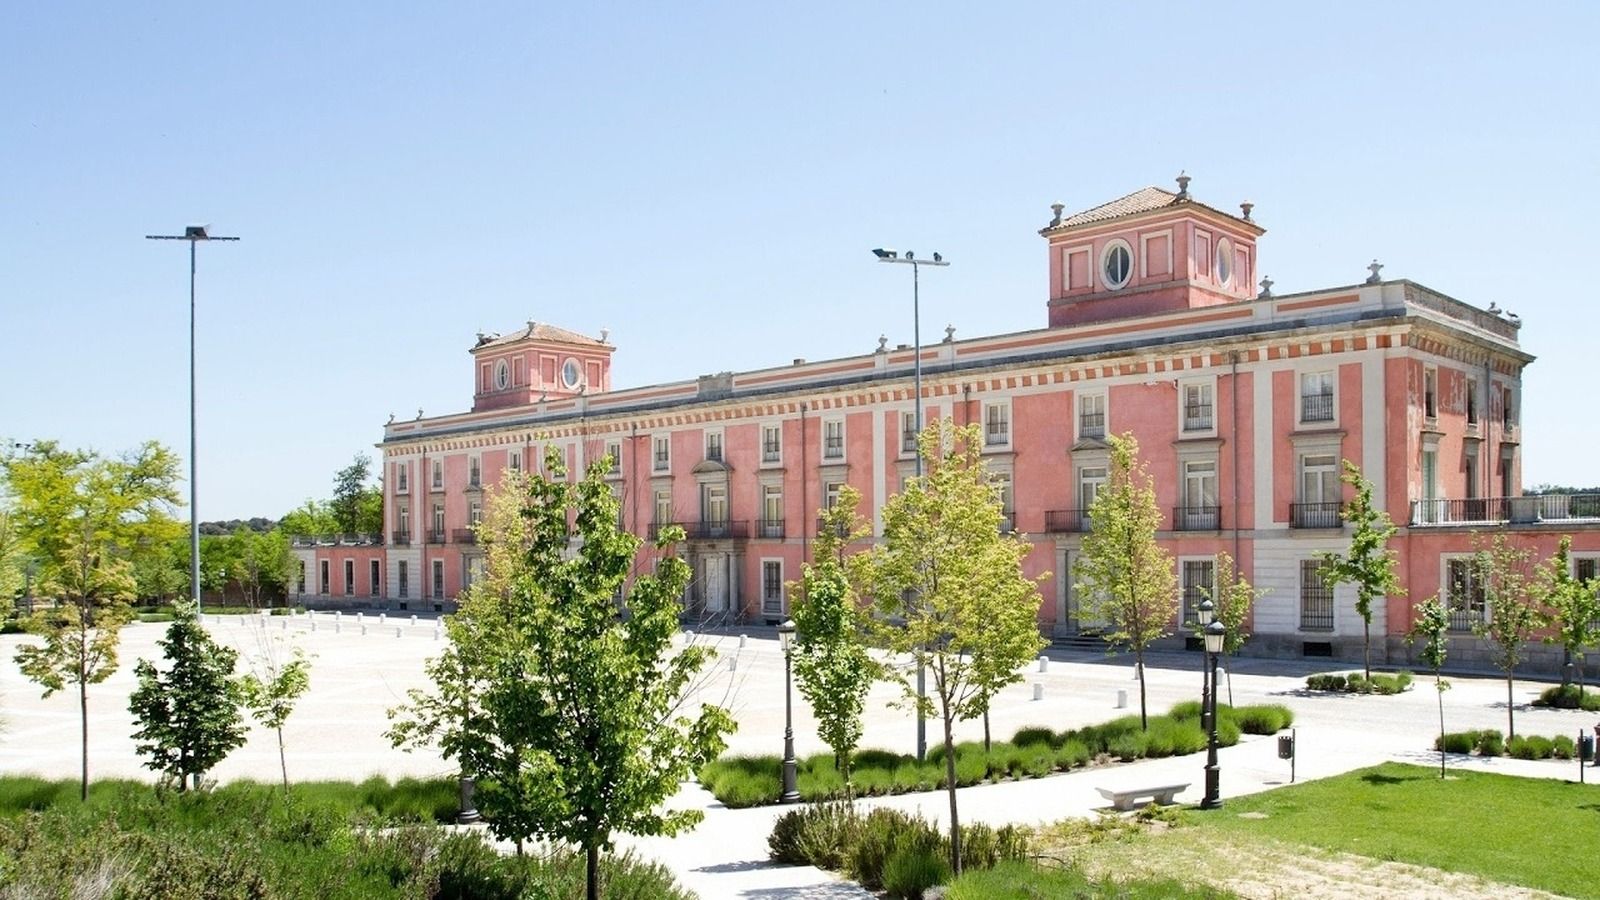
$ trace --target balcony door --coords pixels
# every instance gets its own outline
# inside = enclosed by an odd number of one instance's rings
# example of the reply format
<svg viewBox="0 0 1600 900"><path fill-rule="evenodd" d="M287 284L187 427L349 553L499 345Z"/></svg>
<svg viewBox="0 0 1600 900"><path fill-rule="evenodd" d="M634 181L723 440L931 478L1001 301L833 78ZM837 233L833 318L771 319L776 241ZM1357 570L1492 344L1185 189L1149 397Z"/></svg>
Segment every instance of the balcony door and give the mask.
<svg viewBox="0 0 1600 900"><path fill-rule="evenodd" d="M1298 526L1314 528L1332 528L1339 526L1339 512L1341 489L1337 461L1335 455L1309 455L1302 458L1300 501L1301 505Z"/></svg>

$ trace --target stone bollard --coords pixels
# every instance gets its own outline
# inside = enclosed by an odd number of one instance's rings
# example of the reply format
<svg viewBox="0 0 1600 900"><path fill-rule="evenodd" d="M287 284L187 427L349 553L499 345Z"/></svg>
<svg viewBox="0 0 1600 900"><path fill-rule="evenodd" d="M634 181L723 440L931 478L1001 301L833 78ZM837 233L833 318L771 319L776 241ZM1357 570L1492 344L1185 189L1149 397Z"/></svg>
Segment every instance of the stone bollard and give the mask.
<svg viewBox="0 0 1600 900"><path fill-rule="evenodd" d="M386 613L380 612L378 619L380 626L386 626Z"/></svg>
<svg viewBox="0 0 1600 900"><path fill-rule="evenodd" d="M744 633L739 636L739 649L742 650L746 648L747 641L747 637Z"/></svg>
<svg viewBox="0 0 1600 900"><path fill-rule="evenodd" d="M1038 657L1038 673L1046 673L1048 670L1048 658L1045 654Z"/></svg>
<svg viewBox="0 0 1600 900"><path fill-rule="evenodd" d="M280 626L280 630L287 631L289 623L289 617L286 616L281 618Z"/></svg>
<svg viewBox="0 0 1600 900"><path fill-rule="evenodd" d="M360 634L364 637L367 633L367 625L363 623L360 626Z"/></svg>
<svg viewBox="0 0 1600 900"><path fill-rule="evenodd" d="M403 628L398 626L395 629L395 638L401 638L403 634Z"/></svg>
<svg viewBox="0 0 1600 900"><path fill-rule="evenodd" d="M1126 689L1118 689L1116 695L1116 709L1122 709L1127 708L1128 702L1128 693Z"/></svg>
<svg viewBox="0 0 1600 900"><path fill-rule="evenodd" d="M363 613L359 612L355 612L355 617L357 624L363 624Z"/></svg>
<svg viewBox="0 0 1600 900"><path fill-rule="evenodd" d="M730 672L736 671L737 665L737 657L729 657L728 661L729 665L728 667Z"/></svg>
<svg viewBox="0 0 1600 900"><path fill-rule="evenodd" d="M314 619L310 623L310 632L317 632L317 623Z"/></svg>
<svg viewBox="0 0 1600 900"><path fill-rule="evenodd" d="M342 633L342 623L340 619L336 617L334 625L336 634Z"/></svg>
<svg viewBox="0 0 1600 900"><path fill-rule="evenodd" d="M418 619L417 615L413 614L410 617L410 622L411 626L415 627L418 623Z"/></svg>
<svg viewBox="0 0 1600 900"><path fill-rule="evenodd" d="M440 628L436 626L433 631L433 639L436 641L440 640L441 634Z"/></svg>
<svg viewBox="0 0 1600 900"><path fill-rule="evenodd" d="M1033 701L1042 701L1044 694L1044 686L1040 683L1033 683Z"/></svg>

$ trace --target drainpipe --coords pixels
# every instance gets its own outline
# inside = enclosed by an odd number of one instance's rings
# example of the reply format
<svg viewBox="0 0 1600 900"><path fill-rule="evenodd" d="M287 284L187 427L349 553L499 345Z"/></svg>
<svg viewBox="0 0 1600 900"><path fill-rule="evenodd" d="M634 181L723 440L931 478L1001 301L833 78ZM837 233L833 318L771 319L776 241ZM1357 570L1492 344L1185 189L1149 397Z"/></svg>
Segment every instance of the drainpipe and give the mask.
<svg viewBox="0 0 1600 900"><path fill-rule="evenodd" d="M962 387L963 396L962 407L962 426L971 424L970 396L971 390L971 383L965 383Z"/></svg>
<svg viewBox="0 0 1600 900"><path fill-rule="evenodd" d="M1239 470L1238 399L1238 350L1230 351L1230 370L1231 414L1232 471L1231 485L1233 513L1232 518L1232 531L1233 553L1236 573L1242 564L1240 556L1240 540L1239 519L1240 515L1239 496L1239 486L1241 475Z"/></svg>
<svg viewBox="0 0 1600 900"><path fill-rule="evenodd" d="M634 495L640 494L638 471L637 422L631 422L630 427L629 444L633 473ZM629 521L629 530L637 535L638 518L636 509L625 507ZM625 483L624 490L624 497L627 498L627 487ZM650 495L653 503L653 490ZM634 499L636 505L638 495Z"/></svg>
<svg viewBox="0 0 1600 900"><path fill-rule="evenodd" d="M808 492L809 478L808 447L808 438L806 432L806 420L807 404L803 402L800 405L800 423L801 433L800 437L802 460L801 470L802 476L802 484L801 497L802 506L801 531L803 560L808 563L811 561L809 545L809 530L805 527L809 520Z"/></svg>

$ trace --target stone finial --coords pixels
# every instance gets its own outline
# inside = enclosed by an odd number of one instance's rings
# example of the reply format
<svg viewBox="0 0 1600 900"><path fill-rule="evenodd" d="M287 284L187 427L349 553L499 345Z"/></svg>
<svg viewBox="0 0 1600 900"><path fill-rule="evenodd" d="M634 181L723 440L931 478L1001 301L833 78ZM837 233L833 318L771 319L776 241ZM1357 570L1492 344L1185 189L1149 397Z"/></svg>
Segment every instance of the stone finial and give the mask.
<svg viewBox="0 0 1600 900"><path fill-rule="evenodd" d="M528 337L532 335L538 323L533 319L526 320Z"/></svg>
<svg viewBox="0 0 1600 900"><path fill-rule="evenodd" d="M1490 314L1498 316L1502 312L1495 301L1491 301L1486 311Z"/></svg>
<svg viewBox="0 0 1600 900"><path fill-rule="evenodd" d="M392 425L396 418L395 414L391 411L385 424L388 425Z"/></svg>
<svg viewBox="0 0 1600 900"><path fill-rule="evenodd" d="M886 353L888 342L885 335L880 335L876 351L878 353Z"/></svg>
<svg viewBox="0 0 1600 900"><path fill-rule="evenodd" d="M485 342L486 336L485 332L481 331L476 332L476 343L480 345Z"/></svg>
<svg viewBox="0 0 1600 900"><path fill-rule="evenodd" d="M1520 317L1516 314L1508 310L1504 313L1509 324L1514 328L1520 328L1522 323Z"/></svg>
<svg viewBox="0 0 1600 900"><path fill-rule="evenodd" d="M417 411L416 419L421 420L424 414L423 410L420 406Z"/></svg>
<svg viewBox="0 0 1600 900"><path fill-rule="evenodd" d="M1186 201L1190 199L1188 188L1191 177L1186 175L1186 172L1181 171L1176 180L1180 189L1177 196L1178 200Z"/></svg>
<svg viewBox="0 0 1600 900"><path fill-rule="evenodd" d="M605 327L601 327L599 335L599 339L601 343L607 343L609 336L609 328Z"/></svg>
<svg viewBox="0 0 1600 900"><path fill-rule="evenodd" d="M1050 223L1050 227L1058 226L1062 223L1064 208L1064 204L1057 202L1050 205L1053 215L1053 217Z"/></svg>
<svg viewBox="0 0 1600 900"><path fill-rule="evenodd" d="M945 330L945 336L942 342L949 343L953 342L956 329L952 324L948 324Z"/></svg>
<svg viewBox="0 0 1600 900"><path fill-rule="evenodd" d="M1272 296L1271 292L1271 288L1274 283L1269 277L1264 277L1260 283L1260 292L1258 296L1262 298L1268 298Z"/></svg>
<svg viewBox="0 0 1600 900"><path fill-rule="evenodd" d="M1374 285L1379 284L1383 281L1379 273L1384 266L1375 258L1368 267L1370 274L1365 283L1369 285Z"/></svg>
<svg viewBox="0 0 1600 900"><path fill-rule="evenodd" d="M1242 219L1245 221L1252 221L1251 216L1254 204L1250 201L1245 201L1240 203L1240 207L1242 214Z"/></svg>

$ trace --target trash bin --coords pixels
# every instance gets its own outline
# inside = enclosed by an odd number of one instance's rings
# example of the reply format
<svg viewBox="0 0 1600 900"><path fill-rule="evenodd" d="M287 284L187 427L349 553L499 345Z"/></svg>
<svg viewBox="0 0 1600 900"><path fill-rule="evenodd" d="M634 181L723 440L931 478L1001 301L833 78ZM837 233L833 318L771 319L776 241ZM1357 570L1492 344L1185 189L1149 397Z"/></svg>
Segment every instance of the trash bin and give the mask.
<svg viewBox="0 0 1600 900"><path fill-rule="evenodd" d="M1594 758L1595 745L1595 741L1592 736L1585 734L1580 734L1578 745L1579 760L1587 762Z"/></svg>
<svg viewBox="0 0 1600 900"><path fill-rule="evenodd" d="M1278 758L1287 760L1294 758L1294 736L1286 734L1278 736Z"/></svg>

